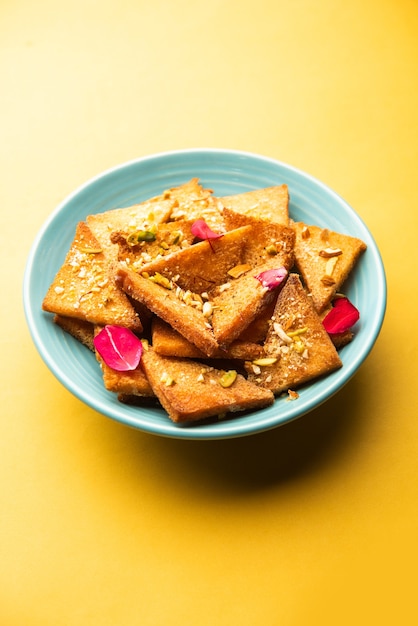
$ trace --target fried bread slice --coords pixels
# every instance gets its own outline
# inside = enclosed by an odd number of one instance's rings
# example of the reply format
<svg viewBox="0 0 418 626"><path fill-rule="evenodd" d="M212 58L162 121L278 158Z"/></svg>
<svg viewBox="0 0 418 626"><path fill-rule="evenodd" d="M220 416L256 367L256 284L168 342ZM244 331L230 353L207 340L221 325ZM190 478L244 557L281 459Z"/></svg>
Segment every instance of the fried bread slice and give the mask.
<svg viewBox="0 0 418 626"><path fill-rule="evenodd" d="M176 202L171 215L171 220L189 220L204 219L210 228L216 230L223 229L222 206L217 198L213 196L213 191L202 186L198 178L192 178L191 180L175 188L166 191L163 197L168 197Z"/></svg>
<svg viewBox="0 0 418 626"><path fill-rule="evenodd" d="M249 363L246 364L249 380L265 388L269 389L276 395L304 384L313 379L333 371L342 366L342 362L319 317L297 274L291 274L288 278L278 297L270 328L265 343L265 353L274 361L263 367Z"/></svg>
<svg viewBox="0 0 418 626"><path fill-rule="evenodd" d="M87 215L86 222L102 248L110 262L116 261L118 257L118 246L111 241L111 232L124 232L128 235L133 234L139 231L149 231L157 225L168 220L171 214L175 201L168 199L163 200L149 200L128 207L112 209L101 213Z"/></svg>
<svg viewBox="0 0 418 626"><path fill-rule="evenodd" d="M98 241L94 236L85 222L79 222L70 249L67 254L63 264L57 273L45 296L42 305L43 310L66 317L74 317L96 325L116 324L138 331L142 330L141 321L126 295L116 284L109 272L108 261Z"/></svg>
<svg viewBox="0 0 418 626"><path fill-rule="evenodd" d="M134 269L138 271L146 264L185 248L192 244L194 240L194 236L191 231L193 221L180 220L176 222L161 223L157 225L150 231L144 230L132 232L117 231L110 233L111 242L118 245L118 260L125 263Z"/></svg>
<svg viewBox="0 0 418 626"><path fill-rule="evenodd" d="M60 315L55 315L53 319L54 323L56 324L73 337L93 352L95 351L93 340L94 338L94 325L89 322L75 318L68 317Z"/></svg>
<svg viewBox="0 0 418 626"><path fill-rule="evenodd" d="M267 220L284 225L288 225L289 221L289 193L287 184L274 186L222 197L219 199L222 206L235 212Z"/></svg>
<svg viewBox="0 0 418 626"><path fill-rule="evenodd" d="M271 304L277 294L277 289L268 290L256 277L260 273L283 266L279 261L278 265L275 258L270 258L267 262L252 269L235 279L231 279L224 287L228 289L222 289L212 300L213 313L211 319L214 335L220 346L224 349L244 333L245 329Z"/></svg>
<svg viewBox="0 0 418 626"><path fill-rule="evenodd" d="M308 225L302 222L296 222L294 225L296 236L294 252L295 256L295 263L312 298L316 310L320 313L325 310L344 283L361 255L366 249L366 244L358 238L316 226Z"/></svg>
<svg viewBox="0 0 418 626"><path fill-rule="evenodd" d="M173 253L160 259L155 260L143 266L141 271L151 276L158 274L175 283L180 288L198 294L211 291L215 286L225 283L228 279L228 271L233 267L241 263L251 232L251 226L245 226L226 233L219 238L208 241L202 241L182 250Z"/></svg>
<svg viewBox="0 0 418 626"><path fill-rule="evenodd" d="M174 289L168 289L128 268L121 265L117 273L117 279L122 288L129 296L145 305L150 310L194 344L207 356L212 356L219 348L211 327L202 311L180 300Z"/></svg>
<svg viewBox="0 0 418 626"><path fill-rule="evenodd" d="M143 353L142 360L144 369L150 384L163 407L173 422L178 423L193 422L227 413L262 408L271 405L274 400L274 396L269 390L260 388L253 383L247 381L242 375L238 374L230 386L224 388L223 384L228 384L227 379L230 374L195 361L161 356L150 348Z"/></svg>
<svg viewBox="0 0 418 626"><path fill-rule="evenodd" d="M227 231L233 230L247 225L251 226L251 236L248 240L244 253L243 262L254 267L263 263L269 259L275 256L278 263L288 268L292 266L294 261L293 251L295 242L295 233L293 227L287 226L250 215L241 214L226 208L223 212L225 226Z"/></svg>
<svg viewBox="0 0 418 626"><path fill-rule="evenodd" d="M152 325L152 345L154 350L159 354L165 356L174 356L184 358L205 359L206 355L179 333L160 318L154 317ZM251 341L243 341L239 340L231 343L226 351L219 349L211 358L235 359L242 360L252 360L260 358L264 355L264 350L261 345Z"/></svg>
<svg viewBox="0 0 418 626"><path fill-rule="evenodd" d="M154 397L155 395L140 364L135 370L125 371L117 371L109 367L96 352L96 357L100 364L102 371L104 385L107 390L118 394L141 397Z"/></svg>

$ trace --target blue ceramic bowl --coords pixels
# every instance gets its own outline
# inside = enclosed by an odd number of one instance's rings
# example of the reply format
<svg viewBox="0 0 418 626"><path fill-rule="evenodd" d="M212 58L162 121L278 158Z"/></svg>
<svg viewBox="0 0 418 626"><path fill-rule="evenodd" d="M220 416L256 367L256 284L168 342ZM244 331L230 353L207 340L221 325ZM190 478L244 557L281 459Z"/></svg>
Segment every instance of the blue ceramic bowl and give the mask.
<svg viewBox="0 0 418 626"><path fill-rule="evenodd" d="M110 169L84 184L59 205L43 226L31 248L25 272L23 294L25 314L33 340L41 356L52 372L68 390L89 406L106 416L143 431L169 437L189 439L217 439L244 436L274 428L297 418L317 407L341 389L353 376L371 351L383 323L386 304L386 282L381 257L372 236L364 223L345 201L325 185L307 174L276 160L245 152L211 149L194 149L159 154L135 160ZM189 427L175 425L161 408L127 406L118 402L116 395L105 390L99 366L93 354L54 324L50 315L42 311L41 303L73 239L76 223L90 214L133 204L159 194L165 189L182 183L197 176L204 186L214 190L215 195L226 195L284 183L288 184L290 195L290 215L295 219L355 236L363 240L369 246L343 290L361 312L361 321L357 324L355 340L341 350L342 368L326 377L301 388L299 399L291 402L279 397L273 406L219 422Z"/></svg>

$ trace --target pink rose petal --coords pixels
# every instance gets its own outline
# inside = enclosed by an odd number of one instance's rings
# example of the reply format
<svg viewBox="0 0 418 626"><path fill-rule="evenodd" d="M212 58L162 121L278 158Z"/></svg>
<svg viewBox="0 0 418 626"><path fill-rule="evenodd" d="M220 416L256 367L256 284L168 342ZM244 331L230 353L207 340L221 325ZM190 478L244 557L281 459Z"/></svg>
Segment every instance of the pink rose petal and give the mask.
<svg viewBox="0 0 418 626"><path fill-rule="evenodd" d="M215 239L222 237L224 235L213 232L203 219L198 219L192 224L191 231L194 236L202 240L206 240Z"/></svg>
<svg viewBox="0 0 418 626"><path fill-rule="evenodd" d="M279 286L284 280L287 277L288 273L285 267L281 267L276 269L267 270L255 276L255 277L262 285L270 290L272 290Z"/></svg>
<svg viewBox="0 0 418 626"><path fill-rule="evenodd" d="M141 359L143 347L140 339L131 330L115 325L107 325L94 337L94 344L97 351L109 367L118 371L127 371L136 369Z"/></svg>
<svg viewBox="0 0 418 626"><path fill-rule="evenodd" d="M323 321L323 325L326 331L330 334L335 334L345 332L351 328L360 318L360 314L357 308L345 297L335 299L333 307L325 317Z"/></svg>

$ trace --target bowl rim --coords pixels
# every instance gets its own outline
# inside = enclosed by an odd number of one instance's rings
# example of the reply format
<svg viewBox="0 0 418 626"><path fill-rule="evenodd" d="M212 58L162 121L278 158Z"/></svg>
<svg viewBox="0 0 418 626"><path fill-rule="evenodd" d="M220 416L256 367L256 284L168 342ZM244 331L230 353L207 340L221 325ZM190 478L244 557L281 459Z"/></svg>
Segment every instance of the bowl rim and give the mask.
<svg viewBox="0 0 418 626"><path fill-rule="evenodd" d="M160 152L132 159L108 168L85 181L65 197L48 216L38 231L31 245L25 266L23 282L23 304L25 316L31 337L43 361L54 375L70 392L96 411L110 418L142 431L166 437L186 439L220 439L241 437L264 432L295 420L321 405L342 389L356 373L371 351L380 333L386 312L387 300L387 282L382 257L374 238L364 221L346 201L330 187L310 174L294 166L274 158L247 151L219 148L192 148ZM344 370L342 381L337 384L332 374L323 380L322 392L317 400L298 401L298 408L292 417L282 420L273 416L260 420L256 426L249 426L236 417L221 422L182 427L174 424L167 417L167 424L151 424L138 422L140 409L136 407L137 419L122 414L125 406L118 402L117 410L110 410L107 402L92 398L75 384L55 362L43 341L36 319L36 312L31 305L31 281L35 262L44 238L55 221L70 203L86 190L110 176L115 176L131 167L139 167L144 163L151 164L162 159L176 159L185 156L223 156L267 163L303 179L323 191L345 209L367 235L368 254L373 257L374 264L378 271L374 278L379 297L374 314L374 323L372 333L367 336L355 358L341 368L340 372Z"/></svg>

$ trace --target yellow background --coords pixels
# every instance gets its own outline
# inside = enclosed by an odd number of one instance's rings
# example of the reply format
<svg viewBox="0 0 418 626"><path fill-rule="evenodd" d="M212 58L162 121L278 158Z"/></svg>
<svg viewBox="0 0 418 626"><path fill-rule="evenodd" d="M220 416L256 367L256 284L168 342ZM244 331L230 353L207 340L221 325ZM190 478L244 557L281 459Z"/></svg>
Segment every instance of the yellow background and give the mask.
<svg viewBox="0 0 418 626"><path fill-rule="evenodd" d="M7 626L152 626L194 624L201 626L418 624L417 620L418 506L417 328L418 4L415 0L136 0L0 0L0 22L1 380L0 487L0 624ZM26 327L21 298L23 272L30 246L45 219L64 197L89 178L118 163L157 152L188 147L220 147L257 152L300 167L332 187L352 205L372 231L385 261L389 291L386 321L375 348L354 379L326 405L290 425L254 437L218 442L190 442L164 439L129 429L87 408L56 381L35 350Z"/></svg>

